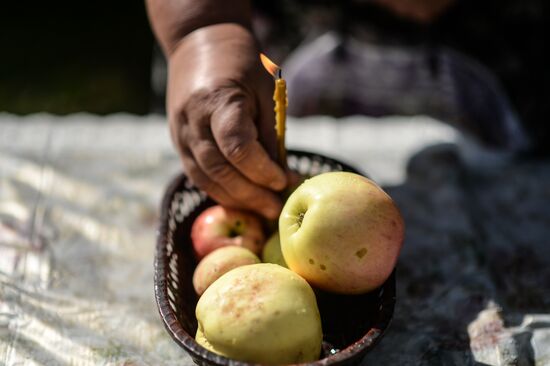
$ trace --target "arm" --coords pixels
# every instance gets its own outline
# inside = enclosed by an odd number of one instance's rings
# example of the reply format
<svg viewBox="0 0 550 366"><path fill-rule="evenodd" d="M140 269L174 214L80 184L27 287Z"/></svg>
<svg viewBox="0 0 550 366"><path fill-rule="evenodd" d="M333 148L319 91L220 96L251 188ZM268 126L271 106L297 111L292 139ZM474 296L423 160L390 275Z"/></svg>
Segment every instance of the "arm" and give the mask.
<svg viewBox="0 0 550 366"><path fill-rule="evenodd" d="M255 39L249 28L250 18L250 3L244 0L147 0L149 14L153 28L167 56L169 68L167 96L167 109L172 139L179 153L187 174L196 185L221 204L230 207L246 209L258 212L269 218L277 218L281 208L281 203L275 191L284 189L287 182L285 173L273 160L276 144L272 95L273 91L273 80L260 64L258 47Z"/></svg>
<svg viewBox="0 0 550 366"><path fill-rule="evenodd" d="M171 54L180 40L193 31L207 26L224 23L232 23L240 25L245 28L250 29L251 17L251 4L249 0L146 0L149 17L152 25L153 30L164 51L167 55Z"/></svg>

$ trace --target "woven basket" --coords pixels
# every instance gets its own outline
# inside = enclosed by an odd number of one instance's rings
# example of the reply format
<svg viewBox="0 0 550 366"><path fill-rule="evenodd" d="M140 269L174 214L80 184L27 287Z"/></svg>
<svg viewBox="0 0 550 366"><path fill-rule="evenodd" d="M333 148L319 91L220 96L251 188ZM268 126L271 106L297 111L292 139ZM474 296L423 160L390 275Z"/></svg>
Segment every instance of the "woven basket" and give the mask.
<svg viewBox="0 0 550 366"><path fill-rule="evenodd" d="M155 263L155 296L161 317L168 332L177 344L187 351L198 365L220 365L245 366L251 364L230 359L215 354L198 345L194 339L197 328L195 309L198 298L192 284L192 276L197 263L193 253L190 235L192 223L201 212L215 203L191 184L185 175L177 176L166 190L161 209L161 220L158 235ZM392 318L395 304L395 275L394 272L381 287L367 294L346 296L328 293L315 289L324 333L322 359L306 365L348 365L359 364L367 352L373 348L380 339ZM318 154L296 151L288 151L288 164L291 169L305 176L311 176L330 171L346 171L358 173L355 169L345 164Z"/></svg>

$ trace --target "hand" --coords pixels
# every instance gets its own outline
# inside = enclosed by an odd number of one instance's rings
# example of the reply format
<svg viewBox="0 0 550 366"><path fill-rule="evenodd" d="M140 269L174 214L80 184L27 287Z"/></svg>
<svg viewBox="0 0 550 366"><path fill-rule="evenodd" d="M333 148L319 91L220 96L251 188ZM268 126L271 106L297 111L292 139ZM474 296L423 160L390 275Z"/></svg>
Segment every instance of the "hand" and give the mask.
<svg viewBox="0 0 550 366"><path fill-rule="evenodd" d="M281 209L281 201L275 192L284 189L287 183L285 172L272 160L276 153L275 123L272 98L273 90L273 80L260 64L257 44L249 30L237 24L225 23L201 28L187 35L169 56L169 73L167 107L172 139L179 152L185 171L194 184L222 205L255 211L270 219L276 219Z"/></svg>

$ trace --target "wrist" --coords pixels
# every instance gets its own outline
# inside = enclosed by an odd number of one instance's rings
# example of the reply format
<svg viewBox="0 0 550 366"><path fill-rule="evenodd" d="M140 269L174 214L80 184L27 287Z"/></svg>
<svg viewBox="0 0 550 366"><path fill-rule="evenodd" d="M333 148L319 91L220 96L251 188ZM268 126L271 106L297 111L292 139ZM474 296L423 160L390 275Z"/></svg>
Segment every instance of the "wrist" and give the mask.
<svg viewBox="0 0 550 366"><path fill-rule="evenodd" d="M259 45L254 35L250 29L239 24L231 23L220 23L199 28L188 34L176 43L172 52L169 56L169 63L174 59L178 59L185 58L187 62L197 65L207 63L214 68L210 71L215 72L216 66L231 68L233 62L240 64L251 62L258 62Z"/></svg>
<svg viewBox="0 0 550 366"><path fill-rule="evenodd" d="M267 74L261 67L259 56L259 46L252 33L246 28L230 22L203 27L192 32L182 39L168 57L169 76L168 83L168 89L169 101L186 101L193 95L199 95L213 94L223 89L227 91L237 89L254 100L256 93L256 87L252 87L264 75L267 79Z"/></svg>
<svg viewBox="0 0 550 366"><path fill-rule="evenodd" d="M175 1L157 0L147 0L147 5L148 13L154 32L166 55L170 55L180 42L190 34L203 28L219 24L235 24L247 29L251 30L251 20L252 8L250 0L179 0Z"/></svg>

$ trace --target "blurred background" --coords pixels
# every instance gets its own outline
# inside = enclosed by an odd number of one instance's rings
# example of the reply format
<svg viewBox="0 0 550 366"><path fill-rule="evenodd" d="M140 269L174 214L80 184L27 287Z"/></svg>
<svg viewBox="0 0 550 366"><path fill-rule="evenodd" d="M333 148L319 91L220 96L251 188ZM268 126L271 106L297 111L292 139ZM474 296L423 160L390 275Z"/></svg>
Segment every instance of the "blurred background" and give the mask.
<svg viewBox="0 0 550 366"><path fill-rule="evenodd" d="M293 1L285 0L276 2L255 1L254 27L264 50L277 62L284 63L291 101L290 113L297 116L316 114L342 116L355 114L378 115L430 115L466 129L488 144L519 149L525 144L523 134L535 140L539 146L549 139L548 128L544 122L547 110L549 73L545 39L549 6L542 0L480 2L467 0L399 0ZM35 3L10 2L0 14L0 111L18 114L45 112L61 115L84 111L101 115L120 112L136 114L163 113L166 65L150 31L144 1L115 1Z"/></svg>
<svg viewBox="0 0 550 366"><path fill-rule="evenodd" d="M547 233L550 226L550 165L548 159L482 150L447 124L457 127L488 146L550 156L549 53L547 49L548 0L280 0L271 2L255 0L253 27L265 54L282 66L289 93L289 111L293 116L328 115L338 118L289 118L289 147L325 154L356 166L385 187L401 208L407 225L407 238L398 269L398 300L392 328L367 364L382 365L550 365L550 244ZM159 205L165 186L183 168L163 122L167 65L152 36L143 0L61 1L49 2L3 1L0 13L0 359L7 365L24 364L135 365L192 364L163 329L153 297L153 257Z"/></svg>
<svg viewBox="0 0 550 366"><path fill-rule="evenodd" d="M20 114L26 114L46 111L55 114L66 114L84 111L101 114L106 114L124 111L139 114L150 113L152 100L151 85L151 68L153 40L142 1L121 0L117 1L73 2L66 1L54 2L9 2L0 13L0 101L0 110Z"/></svg>

